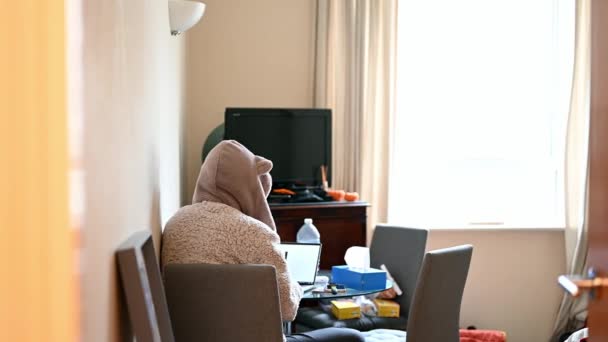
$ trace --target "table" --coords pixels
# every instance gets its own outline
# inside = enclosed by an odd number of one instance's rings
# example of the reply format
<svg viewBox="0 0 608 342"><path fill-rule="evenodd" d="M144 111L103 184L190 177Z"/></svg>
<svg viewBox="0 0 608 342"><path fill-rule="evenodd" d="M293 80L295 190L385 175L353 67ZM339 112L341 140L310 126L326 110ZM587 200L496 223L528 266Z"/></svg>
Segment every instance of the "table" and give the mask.
<svg viewBox="0 0 608 342"><path fill-rule="evenodd" d="M340 292L336 294L330 293L316 293L311 291L303 294L302 301L328 300L344 298L365 295L381 292L385 290L389 289L393 287L392 281L387 279L386 283L385 288L369 290L358 290L350 288L346 288L346 292ZM292 332L291 322L283 322L283 331L285 335L290 335ZM327 272L328 271L320 271L319 274Z"/></svg>
<svg viewBox="0 0 608 342"><path fill-rule="evenodd" d="M336 294L328 293L316 293L312 291L305 293L301 300L308 300L306 301L315 300L327 300L351 297L371 294L381 292L385 290L389 289L393 287L392 281L388 280L387 279L385 287L380 289L366 290L358 290L350 288L346 288L346 292L340 292Z"/></svg>
<svg viewBox="0 0 608 342"><path fill-rule="evenodd" d="M385 288L380 289L368 290L356 290L351 288L347 288L345 293L331 294L333 293L313 293L312 291L305 293L301 300L315 300L334 299L366 295L381 292L388 289L392 287L392 280L387 279ZM317 277L324 276L328 278L331 283L331 275L332 271L329 269L320 269L317 274Z"/></svg>

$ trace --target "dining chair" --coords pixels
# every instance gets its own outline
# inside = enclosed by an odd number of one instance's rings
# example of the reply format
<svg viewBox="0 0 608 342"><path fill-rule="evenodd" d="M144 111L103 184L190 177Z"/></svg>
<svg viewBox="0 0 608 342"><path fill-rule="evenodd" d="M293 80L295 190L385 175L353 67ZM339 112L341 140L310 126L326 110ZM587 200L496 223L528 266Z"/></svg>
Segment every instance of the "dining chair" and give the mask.
<svg viewBox="0 0 608 342"><path fill-rule="evenodd" d="M162 278L150 231L141 231L134 234L117 249L116 254L121 281L132 330L138 342L191 342L212 341L235 342L245 341L252 342L283 342L283 336L276 271L272 265L222 265L200 264L170 264L165 266Z"/></svg>
<svg viewBox="0 0 608 342"><path fill-rule="evenodd" d="M461 301L467 277L473 249L473 245L464 245L426 252L409 312L407 331L387 329L377 329L369 331L363 333L367 342L459 342L459 325Z"/></svg>
<svg viewBox="0 0 608 342"><path fill-rule="evenodd" d="M137 342L175 342L167 305L164 288L151 234L149 230L145 230L134 233L117 248L115 254L123 294L121 298L125 300L132 332Z"/></svg>
<svg viewBox="0 0 608 342"><path fill-rule="evenodd" d="M267 342L283 342L283 332L275 266L267 265L185 264L169 264L164 267L164 279L168 305L174 333L177 342L200 341L212 341L235 342L244 341Z"/></svg>
<svg viewBox="0 0 608 342"><path fill-rule="evenodd" d="M400 305L400 317L396 318L378 317L369 317L362 315L360 319L339 320L330 313L318 307L306 307L299 310L295 321L298 331L302 330L317 329L329 327L346 327L364 331L381 328L406 330L407 325L409 308L416 285L419 272L425 252L428 233L426 229L404 227L382 224L378 224L374 230L370 247L370 267L379 268L383 263L404 293L395 299Z"/></svg>

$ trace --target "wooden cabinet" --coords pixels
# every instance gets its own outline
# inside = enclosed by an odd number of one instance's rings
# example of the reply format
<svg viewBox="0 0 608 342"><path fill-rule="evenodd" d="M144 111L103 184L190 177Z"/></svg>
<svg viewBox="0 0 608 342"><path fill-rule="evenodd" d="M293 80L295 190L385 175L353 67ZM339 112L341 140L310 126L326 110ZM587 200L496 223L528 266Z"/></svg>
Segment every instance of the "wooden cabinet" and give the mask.
<svg viewBox="0 0 608 342"><path fill-rule="evenodd" d="M365 246L366 240L366 223L367 215L366 211L369 204L365 202L324 202L322 203L280 204L271 204L270 207L281 241L288 242L295 242L297 232L303 224L305 218L312 218L314 224L320 232L322 246L320 269L329 269L334 265L344 265L344 253L350 246Z"/></svg>

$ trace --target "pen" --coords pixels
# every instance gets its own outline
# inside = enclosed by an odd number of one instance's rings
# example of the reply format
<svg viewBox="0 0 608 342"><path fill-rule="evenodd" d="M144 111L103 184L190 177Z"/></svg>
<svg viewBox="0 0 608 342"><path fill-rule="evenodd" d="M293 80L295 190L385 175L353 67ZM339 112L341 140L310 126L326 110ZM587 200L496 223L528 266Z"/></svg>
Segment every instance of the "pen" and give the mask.
<svg viewBox="0 0 608 342"><path fill-rule="evenodd" d="M348 291L345 289L336 289L336 293L333 293L331 289L313 289L312 292L315 293L330 293L334 294L341 293L345 293Z"/></svg>

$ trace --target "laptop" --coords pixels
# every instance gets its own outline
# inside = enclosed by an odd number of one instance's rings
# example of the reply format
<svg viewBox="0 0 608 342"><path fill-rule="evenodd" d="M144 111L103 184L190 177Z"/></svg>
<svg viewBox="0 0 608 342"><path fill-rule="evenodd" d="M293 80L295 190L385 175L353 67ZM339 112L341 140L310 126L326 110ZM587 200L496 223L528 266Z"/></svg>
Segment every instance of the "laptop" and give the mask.
<svg viewBox="0 0 608 342"><path fill-rule="evenodd" d="M288 270L292 279L296 280L302 287L305 293L311 290L315 287L315 284L316 277L320 261L321 243L282 243L278 246L285 254Z"/></svg>

